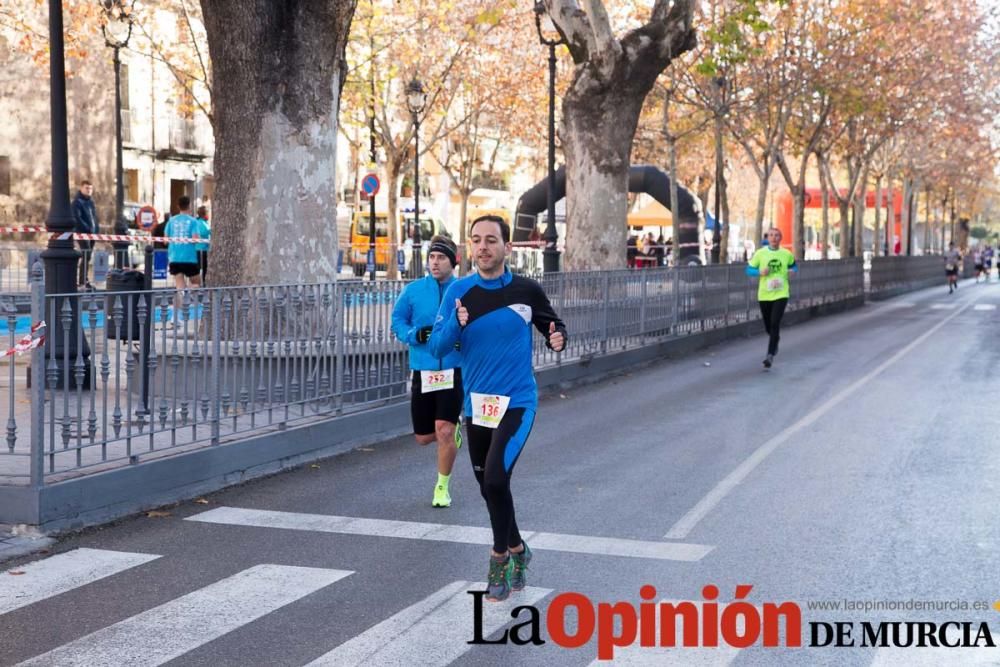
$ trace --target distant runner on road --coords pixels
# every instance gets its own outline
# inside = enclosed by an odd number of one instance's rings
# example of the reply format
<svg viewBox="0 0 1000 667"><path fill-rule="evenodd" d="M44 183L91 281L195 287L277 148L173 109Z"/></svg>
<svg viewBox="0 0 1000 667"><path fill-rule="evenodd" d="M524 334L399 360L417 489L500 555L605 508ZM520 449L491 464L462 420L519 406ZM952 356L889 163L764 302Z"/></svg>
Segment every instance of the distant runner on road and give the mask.
<svg viewBox="0 0 1000 667"><path fill-rule="evenodd" d="M949 294L958 289L958 274L961 263L961 254L955 247L954 242L950 242L948 250L945 255L945 264L946 278L949 288Z"/></svg>
<svg viewBox="0 0 1000 667"><path fill-rule="evenodd" d="M746 271L748 276L759 278L758 299L764 325L769 338L767 354L763 362L764 368L770 368L777 353L780 336L780 324L789 299L789 273L797 272L798 268L793 254L786 249L781 248L782 233L778 228L772 227L767 231L767 245L756 251L748 264Z"/></svg>

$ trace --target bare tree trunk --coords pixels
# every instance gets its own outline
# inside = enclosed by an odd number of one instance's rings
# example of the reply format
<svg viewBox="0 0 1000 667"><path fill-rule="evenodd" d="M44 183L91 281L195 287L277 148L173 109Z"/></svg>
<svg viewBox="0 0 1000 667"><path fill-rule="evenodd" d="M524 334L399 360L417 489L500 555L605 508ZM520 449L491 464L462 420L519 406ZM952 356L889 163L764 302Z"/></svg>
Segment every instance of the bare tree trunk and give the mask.
<svg viewBox="0 0 1000 667"><path fill-rule="evenodd" d="M757 197L757 204L755 216L754 236L753 239L755 244L758 243L763 236L763 223L766 213L766 207L769 179L770 173L767 178L760 179Z"/></svg>
<svg viewBox="0 0 1000 667"><path fill-rule="evenodd" d="M724 247L721 240L723 219L722 212L722 196L724 189L724 184L723 129L721 111L715 111L714 130L715 176L715 204L712 211L715 222L713 229L713 245L711 255L711 263L720 263L724 251ZM720 88L718 94L721 98L722 93ZM722 106L720 98L717 105ZM718 245L715 244L718 238Z"/></svg>
<svg viewBox="0 0 1000 667"><path fill-rule="evenodd" d="M669 143L670 177L670 189L672 238L671 265L677 266L680 255L679 249L680 245L680 226L673 212L678 210L679 204L677 169L677 154L676 139L671 136Z"/></svg>
<svg viewBox="0 0 1000 667"><path fill-rule="evenodd" d="M924 190L925 200L925 214L924 229L923 254L930 254L932 251L931 247L933 235L931 229L932 224L931 201L931 191L929 186L925 186Z"/></svg>
<svg viewBox="0 0 1000 667"><path fill-rule="evenodd" d="M841 258L845 258L849 256L850 247L849 246L850 233L849 226L849 201L838 199L839 225L839 250Z"/></svg>
<svg viewBox="0 0 1000 667"><path fill-rule="evenodd" d="M396 253L403 246L399 237L398 203L401 165L388 163L385 169L385 185L387 192L387 203L388 209L387 213L388 255L385 269L387 280L398 280L398 273L396 259Z"/></svg>
<svg viewBox="0 0 1000 667"><path fill-rule="evenodd" d="M901 248L901 254L910 255L910 243L911 201L912 190L911 187L912 180L906 175L903 180L903 191L901 217L901 238L900 242Z"/></svg>
<svg viewBox="0 0 1000 667"><path fill-rule="evenodd" d="M876 174L875 205L875 216L873 238L873 256L877 257L881 255L880 230L881 214L883 206L882 174Z"/></svg>
<svg viewBox="0 0 1000 667"><path fill-rule="evenodd" d="M677 172L677 140L670 130L670 105L674 82L672 77L670 87L665 91L663 110L663 126L662 131L668 147L670 183L671 236L671 255L669 259L670 265L676 265L676 260L679 255L679 226L675 213L678 209L679 203Z"/></svg>
<svg viewBox="0 0 1000 667"><path fill-rule="evenodd" d="M624 265L626 245L627 184L632 143L645 98L672 59L695 46L696 36L693 27L694 2L690 0L656 0L647 23L625 34L620 40L614 36L608 13L601 1L585 2L587 11L582 10L571 0L544 0L545 7L564 36L574 63L574 77L563 100L563 122L561 134L566 162L567 237L565 270L618 268Z"/></svg>
<svg viewBox="0 0 1000 667"><path fill-rule="evenodd" d="M728 194L728 184L724 173L721 182L720 224L722 225L720 239L720 263L728 263L728 255L730 224Z"/></svg>
<svg viewBox="0 0 1000 667"><path fill-rule="evenodd" d="M830 229L829 220L830 198L829 185L825 170L820 169L820 176L822 192L822 223L821 246L821 259L825 260L828 259L829 238Z"/></svg>
<svg viewBox="0 0 1000 667"><path fill-rule="evenodd" d="M869 167L867 164L863 167L861 176L856 188L854 199L854 220L855 224L854 235L854 245L856 256L863 257L864 250L863 246L864 236L864 223L866 207L866 200L868 181Z"/></svg>
<svg viewBox="0 0 1000 667"><path fill-rule="evenodd" d="M219 285L336 280L337 245L335 172L339 106L345 68L344 52L356 0L302 0L296 3L245 2L241 0L205 0L202 4L213 70L213 95L216 143L215 172L218 176L213 212L212 283Z"/></svg>
<svg viewBox="0 0 1000 667"><path fill-rule="evenodd" d="M460 217L459 244L460 259L459 264L459 275L465 274L469 256L467 239L468 217L468 201L472 191L465 188L460 191L461 198Z"/></svg>
<svg viewBox="0 0 1000 667"><path fill-rule="evenodd" d="M890 256L895 254L895 222L896 216L892 172L890 169L886 177L888 194L886 230L886 238L885 255Z"/></svg>
<svg viewBox="0 0 1000 667"><path fill-rule="evenodd" d="M566 260L564 270L588 270L624 267L627 236L626 226L629 156L641 105L642 99L615 99L608 93L601 102L588 96L579 98L569 94L564 102L563 146L567 162L566 176L567 218Z"/></svg>
<svg viewBox="0 0 1000 667"><path fill-rule="evenodd" d="M798 188L794 194L793 207L793 253L796 259L800 261L804 260L805 241L804 236L804 188Z"/></svg>

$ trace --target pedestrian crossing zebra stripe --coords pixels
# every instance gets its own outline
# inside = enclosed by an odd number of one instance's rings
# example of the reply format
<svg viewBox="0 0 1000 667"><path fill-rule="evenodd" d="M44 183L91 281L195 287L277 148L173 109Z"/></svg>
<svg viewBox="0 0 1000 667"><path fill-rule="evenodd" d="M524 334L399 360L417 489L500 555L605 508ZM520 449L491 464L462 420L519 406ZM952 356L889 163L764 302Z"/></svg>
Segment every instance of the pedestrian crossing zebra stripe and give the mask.
<svg viewBox="0 0 1000 667"><path fill-rule="evenodd" d="M59 554L6 571L0 575L2 583L0 587L0 614L5 614L20 608L66 592L160 558L159 555L84 548L74 550Z"/></svg>
<svg viewBox="0 0 1000 667"><path fill-rule="evenodd" d="M188 517L187 521L254 527L260 527L422 540L454 542L467 544L488 545L492 540L492 532L487 528L405 521L376 519L228 507L221 507ZM533 549L563 551L585 554L678 561L699 561L714 547L698 544L639 540L529 531L522 529L521 534Z"/></svg>
<svg viewBox="0 0 1000 667"><path fill-rule="evenodd" d="M113 665L117 667L152 667L161 665L352 574L345 570L261 564L242 571L232 576L85 636L20 664L25 667L91 667L95 665Z"/></svg>
<svg viewBox="0 0 1000 667"><path fill-rule="evenodd" d="M350 667L362 665L402 665L419 664L423 667L444 667L464 655L471 647L467 642L473 638L473 597L468 591L482 591L487 588L484 582L455 581L309 663L306 667ZM513 621L511 613L516 606L533 605L551 593L552 589L529 587L516 593L502 603L483 603L483 637L487 637Z"/></svg>

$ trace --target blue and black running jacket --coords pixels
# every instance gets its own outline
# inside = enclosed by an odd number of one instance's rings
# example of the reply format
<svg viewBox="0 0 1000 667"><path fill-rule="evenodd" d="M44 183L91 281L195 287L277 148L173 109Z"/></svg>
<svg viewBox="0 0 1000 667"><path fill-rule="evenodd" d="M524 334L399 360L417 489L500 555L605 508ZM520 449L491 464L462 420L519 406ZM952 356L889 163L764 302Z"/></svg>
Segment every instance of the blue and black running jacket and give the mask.
<svg viewBox="0 0 1000 667"><path fill-rule="evenodd" d="M548 344L550 324L554 321L557 331L566 336L566 328L553 309L541 286L533 280L512 274L506 267L503 275L496 279L488 280L474 274L459 279L449 286L441 304L429 343L431 354L440 358L452 351L456 342L460 342L462 378L466 394L464 403L465 415L471 416L471 392L510 396L509 408L537 409L537 388L532 369L532 324L544 335ZM459 325L456 313L456 298L468 310L469 320L464 328Z"/></svg>

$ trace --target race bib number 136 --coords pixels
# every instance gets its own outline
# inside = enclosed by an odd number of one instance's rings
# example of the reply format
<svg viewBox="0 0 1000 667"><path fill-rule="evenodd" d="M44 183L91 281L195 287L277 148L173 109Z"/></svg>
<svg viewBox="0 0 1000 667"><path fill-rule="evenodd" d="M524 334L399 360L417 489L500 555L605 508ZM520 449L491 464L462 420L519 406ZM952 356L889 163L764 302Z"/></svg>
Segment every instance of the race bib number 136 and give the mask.
<svg viewBox="0 0 1000 667"><path fill-rule="evenodd" d="M494 429L498 427L509 405L510 397L499 395L490 395L471 392L473 424Z"/></svg>

